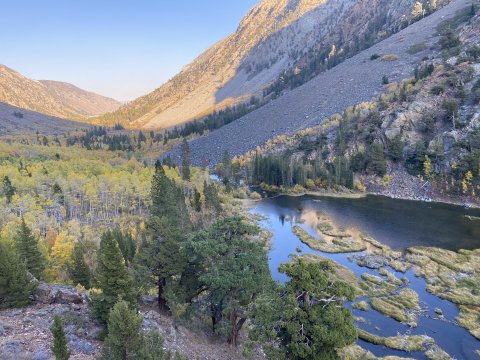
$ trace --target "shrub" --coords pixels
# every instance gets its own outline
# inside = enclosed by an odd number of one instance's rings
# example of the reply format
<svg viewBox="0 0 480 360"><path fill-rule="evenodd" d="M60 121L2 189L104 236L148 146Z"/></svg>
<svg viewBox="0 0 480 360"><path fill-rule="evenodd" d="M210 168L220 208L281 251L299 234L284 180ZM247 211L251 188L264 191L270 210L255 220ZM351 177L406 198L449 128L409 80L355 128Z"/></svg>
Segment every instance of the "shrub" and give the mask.
<svg viewBox="0 0 480 360"><path fill-rule="evenodd" d="M24 117L23 113L19 112L21 111L16 111L12 113L14 114L13 115L18 118L20 119Z"/></svg>
<svg viewBox="0 0 480 360"><path fill-rule="evenodd" d="M442 50L449 49L456 47L460 45L460 41L458 37L452 30L445 32L445 34L440 38L439 43L440 46Z"/></svg>
<svg viewBox="0 0 480 360"><path fill-rule="evenodd" d="M258 192L254 191L250 194L250 198L254 200L260 200L262 198L260 194Z"/></svg>
<svg viewBox="0 0 480 360"><path fill-rule="evenodd" d="M370 58L371 61L378 59L380 56L379 54L375 53L376 54L372 54Z"/></svg>
<svg viewBox="0 0 480 360"><path fill-rule="evenodd" d="M456 101L452 99L449 99L445 100L442 106L445 111L445 115L447 119L448 120L452 118L453 117L457 117L458 111L458 105Z"/></svg>
<svg viewBox="0 0 480 360"><path fill-rule="evenodd" d="M430 94L437 96L445 92L445 87L442 85L436 85L432 87L430 91Z"/></svg>
<svg viewBox="0 0 480 360"><path fill-rule="evenodd" d="M382 78L382 83L385 85L389 84L389 77L388 79L387 75L384 75Z"/></svg>
<svg viewBox="0 0 480 360"><path fill-rule="evenodd" d="M427 49L427 45L423 42L422 43L418 43L411 46L407 51L407 53L412 55L420 52L426 49Z"/></svg>
<svg viewBox="0 0 480 360"><path fill-rule="evenodd" d="M398 56L395 54L386 54L388 55L384 55L382 59L385 61L394 61L398 59Z"/></svg>

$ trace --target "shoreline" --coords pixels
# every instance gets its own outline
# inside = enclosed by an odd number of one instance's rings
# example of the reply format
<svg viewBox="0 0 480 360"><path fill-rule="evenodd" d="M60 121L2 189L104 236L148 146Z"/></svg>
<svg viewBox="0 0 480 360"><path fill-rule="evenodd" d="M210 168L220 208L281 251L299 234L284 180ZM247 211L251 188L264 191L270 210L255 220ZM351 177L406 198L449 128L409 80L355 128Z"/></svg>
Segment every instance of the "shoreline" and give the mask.
<svg viewBox="0 0 480 360"><path fill-rule="evenodd" d="M250 199L243 200L245 202L254 204L248 204L247 211L253 209L256 203L264 199L273 199L281 196L298 197L304 196L325 197L335 198L354 199L360 199L365 198L368 196L379 196L391 199L411 201L426 203L433 203L449 205L462 207L466 209L480 209L480 203L466 203L458 199L433 198L418 198L406 196L394 196L380 192L340 192L307 191L300 193L296 193L280 192L275 194L258 200Z"/></svg>

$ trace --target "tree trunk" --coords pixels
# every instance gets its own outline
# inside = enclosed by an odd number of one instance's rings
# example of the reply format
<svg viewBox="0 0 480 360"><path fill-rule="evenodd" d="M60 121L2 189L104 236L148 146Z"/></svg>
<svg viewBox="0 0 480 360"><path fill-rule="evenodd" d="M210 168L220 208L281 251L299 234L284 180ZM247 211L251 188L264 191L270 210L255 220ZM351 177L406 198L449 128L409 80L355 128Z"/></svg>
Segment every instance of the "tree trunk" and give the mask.
<svg viewBox="0 0 480 360"><path fill-rule="evenodd" d="M210 308L211 308L212 329L212 332L215 333L216 331L216 326L222 319L222 302L218 303L220 304L211 304Z"/></svg>
<svg viewBox="0 0 480 360"><path fill-rule="evenodd" d="M158 306L160 311L162 312L166 312L168 309L165 298L164 297L164 293L163 295L165 284L166 286L166 280L163 278L159 278L158 285Z"/></svg>
<svg viewBox="0 0 480 360"><path fill-rule="evenodd" d="M238 343L238 335L246 320L246 318L244 317L239 317L237 311L233 310L230 315L231 329L231 331L228 339L228 343L233 346L237 347Z"/></svg>

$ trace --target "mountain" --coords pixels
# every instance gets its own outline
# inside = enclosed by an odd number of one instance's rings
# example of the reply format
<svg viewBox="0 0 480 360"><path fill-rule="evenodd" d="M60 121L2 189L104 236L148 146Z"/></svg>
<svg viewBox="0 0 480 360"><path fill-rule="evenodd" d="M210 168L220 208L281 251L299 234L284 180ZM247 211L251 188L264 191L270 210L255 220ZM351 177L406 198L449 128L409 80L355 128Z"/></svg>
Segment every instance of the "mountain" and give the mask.
<svg viewBox="0 0 480 360"><path fill-rule="evenodd" d="M116 100L83 90L71 84L56 81L44 80L39 81L30 79L15 71L5 66L0 64L0 102L53 116L76 119L80 120L115 110L122 104Z"/></svg>
<svg viewBox="0 0 480 360"><path fill-rule="evenodd" d="M346 108L370 100L384 91L383 77L385 76L391 81L400 81L412 75L416 66L426 57L442 58L441 50L435 45L438 41L437 27L443 20L454 17L457 11L471 5L471 0L456 0L439 10L336 66L318 75L308 82L285 93L256 110L221 128L191 141L190 145L194 162L201 165L207 158L213 165L222 161L224 151L228 151L231 155L240 155L255 149L278 135L291 134L302 129L318 125L336 113L343 113ZM169 153L177 162L180 156L180 148ZM421 51L411 52L415 46L419 46Z"/></svg>
<svg viewBox="0 0 480 360"><path fill-rule="evenodd" d="M93 121L100 124L122 123L127 126L138 128L166 128L195 119L227 106L247 101L253 96L259 99L263 97L264 89L290 70L296 75L305 77L307 72L302 73L301 66L306 65L314 69L325 60L324 56L330 58L336 55L346 57L377 41L409 23L415 0L263 0L244 17L235 33L213 45L168 82L152 92L133 101L110 114L98 118ZM438 1L439 5L446 1Z"/></svg>
<svg viewBox="0 0 480 360"><path fill-rule="evenodd" d="M56 117L33 111L28 110L3 103L0 102L0 136L13 135L35 134L36 133L44 135L58 135L81 129L89 128L92 125L84 123L68 120L62 118Z"/></svg>

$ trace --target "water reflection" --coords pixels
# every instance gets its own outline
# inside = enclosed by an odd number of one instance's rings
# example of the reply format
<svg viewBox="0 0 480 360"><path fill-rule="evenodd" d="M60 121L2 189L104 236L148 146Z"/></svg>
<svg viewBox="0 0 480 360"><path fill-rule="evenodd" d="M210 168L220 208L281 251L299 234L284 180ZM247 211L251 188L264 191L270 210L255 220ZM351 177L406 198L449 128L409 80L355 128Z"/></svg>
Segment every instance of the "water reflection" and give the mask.
<svg viewBox="0 0 480 360"><path fill-rule="evenodd" d="M307 197L282 197L262 200L252 212L268 218L260 223L273 234L272 245L269 256L269 263L274 279L281 282L287 281L286 275L278 273L278 266L288 261L290 254L295 254L299 250L305 254L321 254L352 270L359 278L363 272L378 275L378 271L358 266L352 259L350 254L327 254L314 251L300 241L292 232L292 227L296 224L313 236L318 237L323 235L318 231L318 225L328 220L340 226L335 230L345 230L358 239L365 233L395 249L401 250L413 246L435 246L455 250L480 248L480 221L470 220L464 216L480 216L480 211L442 204L428 204L409 201L395 200L382 197L368 197L361 199L317 198ZM455 324L455 319L458 315L458 309L454 304L430 294L426 290L426 284L424 280L415 276L411 269L404 274L389 269L397 278L407 277L410 282L409 287L418 293L422 307L425 311L418 319L418 327L410 328L371 309L367 313L352 308L354 316L365 318L365 323L360 322L356 325L372 333L383 336L394 336L398 334L427 335L433 338L438 345L456 359L479 359L474 350L480 350L480 343L464 329ZM378 356L392 355L425 359L424 353L406 353L359 341L360 345ZM445 316L445 320L438 319L434 308L441 308Z"/></svg>

